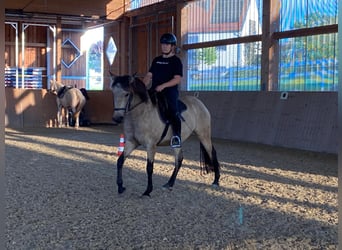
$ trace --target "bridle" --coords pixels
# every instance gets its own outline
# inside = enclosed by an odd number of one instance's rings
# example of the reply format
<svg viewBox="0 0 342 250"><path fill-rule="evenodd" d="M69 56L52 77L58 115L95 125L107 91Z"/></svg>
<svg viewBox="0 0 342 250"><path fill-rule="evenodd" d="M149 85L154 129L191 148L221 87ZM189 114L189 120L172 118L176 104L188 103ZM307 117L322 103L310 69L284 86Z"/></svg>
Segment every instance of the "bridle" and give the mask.
<svg viewBox="0 0 342 250"><path fill-rule="evenodd" d="M124 112L125 114L131 111L144 102L142 101L141 101L132 106L131 105L133 98L133 93L131 92L128 99L126 105L125 103L125 107L121 108L114 108L114 111L119 111L123 110L126 112Z"/></svg>

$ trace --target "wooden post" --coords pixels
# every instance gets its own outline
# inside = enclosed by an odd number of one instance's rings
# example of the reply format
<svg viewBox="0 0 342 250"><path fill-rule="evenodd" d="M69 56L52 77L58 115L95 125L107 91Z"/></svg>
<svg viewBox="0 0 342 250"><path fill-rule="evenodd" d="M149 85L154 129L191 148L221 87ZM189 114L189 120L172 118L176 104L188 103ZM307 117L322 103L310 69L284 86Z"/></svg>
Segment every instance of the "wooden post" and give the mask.
<svg viewBox="0 0 342 250"><path fill-rule="evenodd" d="M188 20L187 22L186 7L187 3L178 3L177 5L176 24L177 24L176 29L176 35L178 39L178 44L176 45L180 48L182 48L184 43L185 43L187 31L187 26ZM186 51L182 51L181 49L179 57L181 58L183 62L188 62L187 58L188 52ZM186 83L187 75L187 69L186 65L183 65L183 83ZM180 90L186 90L186 84L181 84L180 86Z"/></svg>
<svg viewBox="0 0 342 250"><path fill-rule="evenodd" d="M57 17L56 28L56 67L56 79L57 81L61 81L62 75L62 71L61 67L62 63L62 32L61 17Z"/></svg>
<svg viewBox="0 0 342 250"><path fill-rule="evenodd" d="M279 41L272 38L273 33L278 31L279 27L280 0L264 0L263 5L263 21L262 28L263 32L262 34L262 38L261 73L261 91L278 91L278 82L279 50Z"/></svg>
<svg viewBox="0 0 342 250"><path fill-rule="evenodd" d="M0 147L0 159L2 159L0 165L0 192L4 195L1 195L0 202L0 224L3 225L0 229L0 249L5 249L5 239L4 235L5 229L5 216L6 212L5 207L5 198L4 200L5 194L5 151L5 106L6 108L5 101L5 76L4 78L5 72L5 60L1 58L0 63L0 84L1 82L0 91L0 105L1 109L0 114L0 136L1 140ZM0 32L0 54L4 56L5 54L5 30L4 32L5 27L4 22L5 24L5 12L4 1L0 1L0 25L1 23Z"/></svg>

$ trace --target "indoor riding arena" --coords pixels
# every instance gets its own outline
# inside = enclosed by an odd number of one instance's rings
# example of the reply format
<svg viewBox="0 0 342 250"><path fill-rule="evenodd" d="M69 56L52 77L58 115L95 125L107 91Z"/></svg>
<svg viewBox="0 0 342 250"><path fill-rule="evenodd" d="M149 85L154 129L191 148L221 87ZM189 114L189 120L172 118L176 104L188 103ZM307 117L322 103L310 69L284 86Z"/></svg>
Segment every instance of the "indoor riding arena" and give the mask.
<svg viewBox="0 0 342 250"><path fill-rule="evenodd" d="M0 4L1 11L0 49L5 55L0 65L4 70L0 80L5 83L0 98L3 102L2 136L4 142L0 148L3 164L4 207L5 211L2 247L6 249L222 249L230 250L251 249L305 249L323 250L338 249L338 213L339 120L338 115L339 98L338 49L338 0L230 0L99 0L48 0L6 0ZM140 142L147 131L138 132L137 115L133 116L132 109L146 107L150 103L134 92L134 80L122 89L125 105L120 107L113 83L116 76L133 76L127 79L143 79L158 55L178 57L182 64L182 77L179 86L180 98L195 96L206 106L211 116L210 128L204 127L205 121L200 119L195 125L206 129L216 150L220 173L219 185L212 185L215 174L204 170L199 139L193 131L188 139L182 137L183 163L172 188L165 188L177 164L174 153L180 151L168 145L157 147L151 179L151 159L147 157L148 146L138 146L123 163L122 174L124 192L120 192L118 168L132 142ZM168 54L164 52L161 35L175 34L176 42L171 44ZM71 89L82 92L69 102L61 101ZM114 119L118 111L124 115L123 124ZM190 120L183 119L182 132L190 127ZM148 121L151 130L157 130L157 121ZM149 195L142 195L152 183L154 188ZM52 80L59 83L56 91L52 92ZM77 108L81 102L86 104L79 113ZM152 106L152 112L159 112Z"/></svg>

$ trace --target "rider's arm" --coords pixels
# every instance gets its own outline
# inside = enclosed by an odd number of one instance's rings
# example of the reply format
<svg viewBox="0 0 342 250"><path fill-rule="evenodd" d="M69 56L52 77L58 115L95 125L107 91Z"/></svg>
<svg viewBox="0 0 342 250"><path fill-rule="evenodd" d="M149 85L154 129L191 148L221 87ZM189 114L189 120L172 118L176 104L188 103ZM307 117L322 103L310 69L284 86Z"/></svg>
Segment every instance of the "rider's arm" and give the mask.
<svg viewBox="0 0 342 250"><path fill-rule="evenodd" d="M151 84L152 77L152 73L150 72L148 72L143 79L143 81L146 87L149 88Z"/></svg>
<svg viewBox="0 0 342 250"><path fill-rule="evenodd" d="M165 88L174 86L180 84L181 82L182 77L179 75L175 75L174 78L173 78L169 81L162 84L156 87L156 91L160 92L161 91Z"/></svg>

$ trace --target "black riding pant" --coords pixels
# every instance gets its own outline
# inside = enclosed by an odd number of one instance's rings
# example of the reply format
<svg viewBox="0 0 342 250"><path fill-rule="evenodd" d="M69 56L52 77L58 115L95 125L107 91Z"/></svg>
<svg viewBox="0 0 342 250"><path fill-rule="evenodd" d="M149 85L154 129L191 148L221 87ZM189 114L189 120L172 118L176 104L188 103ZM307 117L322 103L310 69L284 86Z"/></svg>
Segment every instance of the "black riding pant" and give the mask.
<svg viewBox="0 0 342 250"><path fill-rule="evenodd" d="M162 91L165 93L163 93L167 103L168 109L167 107L168 117L169 118L173 131L173 135L181 137L181 123L179 109L178 103L178 99L179 95L178 90L170 89L172 90L166 91Z"/></svg>

